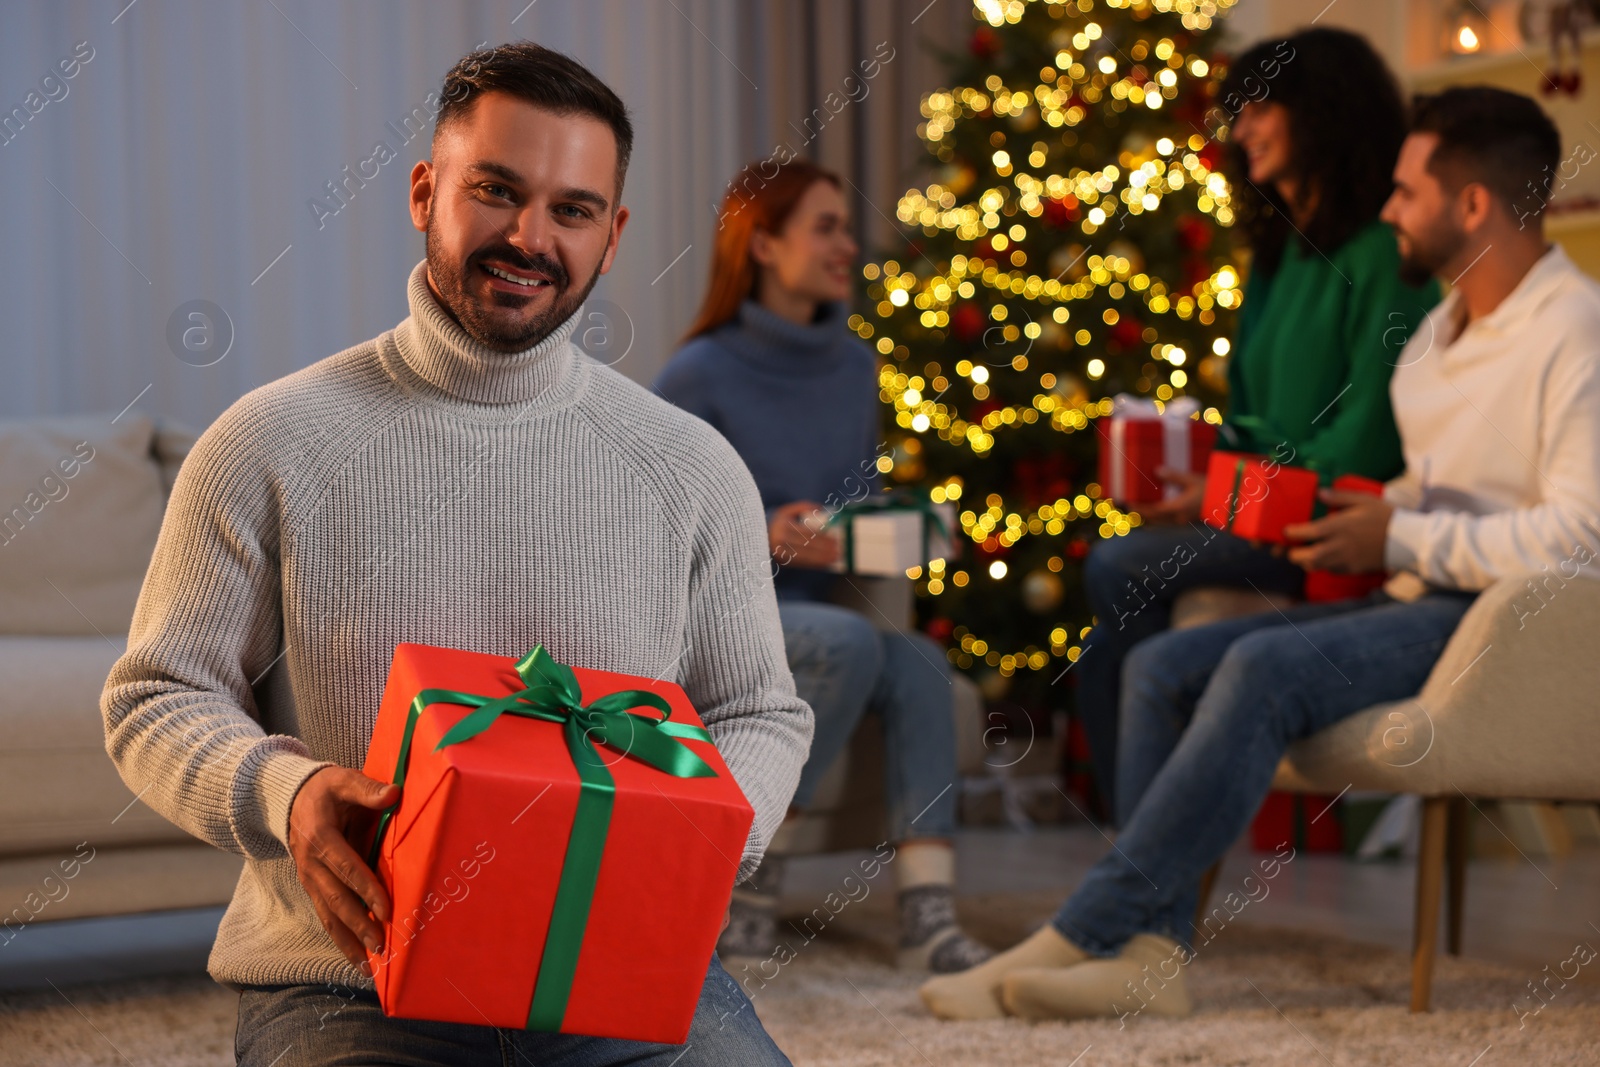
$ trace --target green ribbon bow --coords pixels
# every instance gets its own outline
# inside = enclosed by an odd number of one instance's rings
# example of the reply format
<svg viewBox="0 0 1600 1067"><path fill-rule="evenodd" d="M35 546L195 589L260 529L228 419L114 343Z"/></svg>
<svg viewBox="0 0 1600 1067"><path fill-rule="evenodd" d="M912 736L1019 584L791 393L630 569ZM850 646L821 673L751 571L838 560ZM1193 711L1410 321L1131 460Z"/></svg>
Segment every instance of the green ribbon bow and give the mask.
<svg viewBox="0 0 1600 1067"><path fill-rule="evenodd" d="M931 541L933 533L937 533L953 546L953 540L944 519L933 502L921 494L904 490L896 490L864 498L841 506L830 519L830 525L857 515L878 513L890 510L908 510L918 512L923 516L921 553L925 563L931 556ZM843 521L842 556L848 569L854 570L854 523Z"/></svg>
<svg viewBox="0 0 1600 1067"><path fill-rule="evenodd" d="M716 777L717 772L679 739L712 740L705 728L670 721L671 707L662 696L643 690L615 691L584 706L579 685L571 668L554 660L540 644L516 662L515 670L528 687L499 698L444 689L422 689L411 703L392 783L404 786L415 727L424 708L437 703L456 704L477 709L447 730L434 751L468 740L488 730L503 713L563 724L567 748L580 777L580 793L527 1021L527 1030L558 1031L567 1007L613 809L615 780L594 746L602 743L677 778ZM382 812L367 860L375 870L381 842L398 804ZM645 706L661 711L661 718L633 714L629 709Z"/></svg>

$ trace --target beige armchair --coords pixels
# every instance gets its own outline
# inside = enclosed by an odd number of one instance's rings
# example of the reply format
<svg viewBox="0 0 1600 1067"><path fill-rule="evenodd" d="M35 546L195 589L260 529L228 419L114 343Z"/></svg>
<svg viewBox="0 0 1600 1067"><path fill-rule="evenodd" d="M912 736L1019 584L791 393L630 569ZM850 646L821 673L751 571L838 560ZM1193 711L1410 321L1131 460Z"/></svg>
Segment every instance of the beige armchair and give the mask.
<svg viewBox="0 0 1600 1067"><path fill-rule="evenodd" d="M1411 1010L1428 1010L1447 855L1449 883L1449 952L1459 954L1466 853L1466 808L1475 798L1600 800L1600 715L1594 710L1600 689L1600 659L1591 647L1600 623L1600 581L1539 576L1502 579L1481 594L1465 616L1417 697L1371 707L1290 748L1277 773L1276 788L1332 794L1347 788L1416 794L1423 798L1413 941Z"/></svg>
<svg viewBox="0 0 1600 1067"><path fill-rule="evenodd" d="M1419 795L1423 810L1416 883L1411 1009L1428 1011L1438 936L1441 890L1448 876L1448 951L1459 954L1464 894L1468 806L1478 799L1600 800L1600 716L1594 709L1600 689L1600 659L1591 647L1600 623L1600 581L1539 575L1503 578L1481 594L1462 620L1420 692L1413 698L1376 705L1290 747L1278 770L1274 789L1335 795L1349 788ZM1261 599L1253 593L1254 608L1228 591L1196 590L1203 595L1178 605L1174 620L1191 626L1228 613L1260 609Z"/></svg>

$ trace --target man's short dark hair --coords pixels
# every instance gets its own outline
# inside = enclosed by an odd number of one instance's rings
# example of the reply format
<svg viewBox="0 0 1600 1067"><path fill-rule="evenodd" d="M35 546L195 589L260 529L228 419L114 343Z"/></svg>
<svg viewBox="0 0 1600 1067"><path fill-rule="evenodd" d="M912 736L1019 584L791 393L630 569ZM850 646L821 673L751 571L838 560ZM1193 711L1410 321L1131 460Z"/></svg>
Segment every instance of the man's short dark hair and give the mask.
<svg viewBox="0 0 1600 1067"><path fill-rule="evenodd" d="M1561 137L1556 127L1535 101L1517 93L1485 86L1449 88L1435 94L1421 94L1414 97L1411 132L1436 134L1437 139L1427 169L1447 187L1457 190L1474 181L1483 184L1517 216L1538 216L1546 206L1562 151Z"/></svg>
<svg viewBox="0 0 1600 1067"><path fill-rule="evenodd" d="M616 188L619 199L631 153L634 132L626 107L613 90L580 63L566 55L526 39L476 51L461 58L444 79L434 134L435 143L443 128L468 114L479 95L493 91L503 92L541 108L563 115L582 113L606 123L614 133L617 155Z"/></svg>

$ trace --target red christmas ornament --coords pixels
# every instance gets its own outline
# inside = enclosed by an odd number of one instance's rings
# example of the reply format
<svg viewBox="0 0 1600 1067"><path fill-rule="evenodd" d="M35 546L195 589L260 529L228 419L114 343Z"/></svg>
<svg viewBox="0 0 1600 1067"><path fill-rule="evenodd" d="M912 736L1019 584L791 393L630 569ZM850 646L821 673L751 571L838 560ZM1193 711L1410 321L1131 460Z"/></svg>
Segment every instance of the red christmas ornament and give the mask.
<svg viewBox="0 0 1600 1067"><path fill-rule="evenodd" d="M983 558L989 560L1000 559L1006 556L1010 550L1010 546L1003 544L997 536L991 536L984 541L976 545L977 554Z"/></svg>
<svg viewBox="0 0 1600 1067"><path fill-rule="evenodd" d="M991 60L999 53L1001 43L998 35L992 28L984 26L975 30L971 38L969 46L972 55L981 60Z"/></svg>
<svg viewBox="0 0 1600 1067"><path fill-rule="evenodd" d="M1058 198L1047 198L1042 205L1042 219L1048 225L1059 230L1078 220L1080 213L1077 197L1070 195Z"/></svg>
<svg viewBox="0 0 1600 1067"><path fill-rule="evenodd" d="M1053 501L1067 496L1070 483L1068 476L1066 460L1058 454L1050 454L1041 463L1040 468L1041 492L1037 502Z"/></svg>
<svg viewBox="0 0 1600 1067"><path fill-rule="evenodd" d="M1207 95L1196 93L1183 94L1175 106L1174 115L1180 121L1199 129L1204 127L1207 113L1215 104Z"/></svg>
<svg viewBox="0 0 1600 1067"><path fill-rule="evenodd" d="M1087 556L1090 547L1088 541L1081 539L1074 539L1069 541L1066 549L1066 553L1069 558L1076 560L1082 560Z"/></svg>
<svg viewBox="0 0 1600 1067"><path fill-rule="evenodd" d="M957 340L966 343L972 343L980 337L984 328L984 314L974 302L963 302L957 306L951 314L951 330Z"/></svg>
<svg viewBox="0 0 1600 1067"><path fill-rule="evenodd" d="M1199 256L1186 257L1183 266L1183 290L1187 292L1193 292L1195 287L1206 281L1212 274L1209 262L1204 258Z"/></svg>
<svg viewBox="0 0 1600 1067"><path fill-rule="evenodd" d="M1043 456L1019 458L1013 465L1013 494L1029 509L1066 496L1069 483L1065 459L1057 453Z"/></svg>
<svg viewBox="0 0 1600 1067"><path fill-rule="evenodd" d="M1180 244L1186 251L1199 252L1209 248L1213 234L1212 226L1193 212L1179 216L1174 226Z"/></svg>
<svg viewBox="0 0 1600 1067"><path fill-rule="evenodd" d="M953 631L953 621L943 617L936 617L927 624L925 632L936 641L947 642Z"/></svg>
<svg viewBox="0 0 1600 1067"><path fill-rule="evenodd" d="M1039 478L1039 463L1031 457L1023 457L1016 460L1013 466L1013 482L1015 494L1025 501L1034 500Z"/></svg>
<svg viewBox="0 0 1600 1067"><path fill-rule="evenodd" d="M1108 336L1111 341L1124 348L1131 348L1141 342L1144 328L1142 322L1132 315L1126 315L1121 318L1109 329Z"/></svg>

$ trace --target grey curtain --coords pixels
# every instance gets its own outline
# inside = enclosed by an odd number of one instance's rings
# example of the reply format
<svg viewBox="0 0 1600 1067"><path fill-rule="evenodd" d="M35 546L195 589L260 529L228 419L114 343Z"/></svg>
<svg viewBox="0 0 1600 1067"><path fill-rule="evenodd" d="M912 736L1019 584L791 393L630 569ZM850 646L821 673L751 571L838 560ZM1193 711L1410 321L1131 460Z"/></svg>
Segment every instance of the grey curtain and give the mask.
<svg viewBox="0 0 1600 1067"><path fill-rule="evenodd" d="M405 315L404 280L424 248L407 215L408 173L432 135L413 117L457 57L481 43L528 37L573 54L616 88L636 114L637 144L624 199L634 213L616 267L595 292L608 316L599 339L634 379L649 382L693 314L706 277L714 204L735 169L786 144L841 172L859 192L856 210L865 248L882 247L896 202L925 159L914 135L919 95L942 82L925 42L961 49L974 23L967 0L512 0L506 3L136 0L0 6L0 356L0 416L119 411L130 405L202 428L241 394L387 329ZM374 163L379 141L395 150L393 161Z"/></svg>

